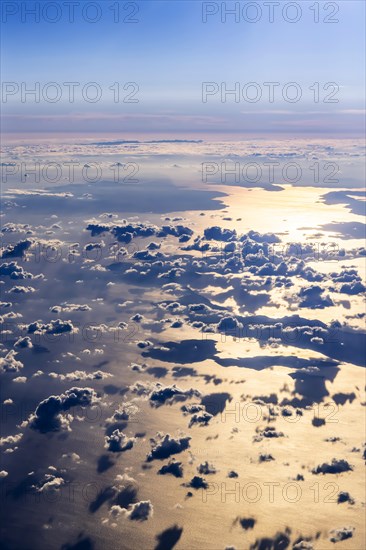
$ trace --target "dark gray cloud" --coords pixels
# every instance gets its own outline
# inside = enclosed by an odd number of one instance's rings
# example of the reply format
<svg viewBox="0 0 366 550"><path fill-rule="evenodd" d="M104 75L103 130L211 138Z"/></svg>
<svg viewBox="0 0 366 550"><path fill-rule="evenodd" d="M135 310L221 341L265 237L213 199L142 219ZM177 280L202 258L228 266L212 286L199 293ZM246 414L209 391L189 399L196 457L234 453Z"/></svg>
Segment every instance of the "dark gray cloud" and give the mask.
<svg viewBox="0 0 366 550"><path fill-rule="evenodd" d="M156 406L156 407L163 404L167 402L172 403L176 401L180 401L188 399L195 397L200 397L201 393L193 388L190 388L186 390L182 390L174 384L170 386L164 386L159 383L157 383L154 390L150 393L149 397L151 405Z"/></svg>
<svg viewBox="0 0 366 550"><path fill-rule="evenodd" d="M208 240L225 241L236 240L237 235L235 230L224 229L218 226L214 226L210 228L206 228L204 231L204 237Z"/></svg>
<svg viewBox="0 0 366 550"><path fill-rule="evenodd" d="M355 529L354 527L342 527L344 528L335 529L331 531L331 535L330 540L331 542L335 543L352 538L354 533Z"/></svg>
<svg viewBox="0 0 366 550"><path fill-rule="evenodd" d="M237 524L239 524L245 531L253 529L256 523L256 519L251 517L245 518L241 517L237 517L235 521L234 520L234 525Z"/></svg>
<svg viewBox="0 0 366 550"><path fill-rule="evenodd" d="M215 467L207 461L206 461L202 463L197 467L197 469L198 473L204 475L215 474L217 471Z"/></svg>
<svg viewBox="0 0 366 550"><path fill-rule="evenodd" d="M336 459L334 457L330 463L324 463L311 470L313 474L337 474L353 470L353 466L349 464L347 460L343 459Z"/></svg>
<svg viewBox="0 0 366 550"><path fill-rule="evenodd" d="M214 416L206 411L201 411L201 412L193 414L190 419L189 423L189 427L190 429L193 425L197 424L201 426L207 426L210 421L213 417Z"/></svg>
<svg viewBox="0 0 366 550"><path fill-rule="evenodd" d="M129 437L117 428L109 436L105 436L105 448L112 452L117 453L126 451L132 448L136 438Z"/></svg>
<svg viewBox="0 0 366 550"><path fill-rule="evenodd" d="M206 489L208 486L208 484L206 480L201 476L199 476L195 475L189 482L185 484L186 487L190 487L196 489Z"/></svg>
<svg viewBox="0 0 366 550"><path fill-rule="evenodd" d="M167 434L158 434L156 439L152 439L151 442L152 448L150 452L147 456L147 461L149 462L156 459L162 460L174 454L178 454L189 448L190 444L191 437L187 436L175 438Z"/></svg>
<svg viewBox="0 0 366 550"><path fill-rule="evenodd" d="M337 499L337 503L340 504L346 502L347 502L352 505L356 502L354 500L349 493L345 491L342 491L338 494Z"/></svg>
<svg viewBox="0 0 366 550"><path fill-rule="evenodd" d="M35 277L30 273L25 271L23 267L18 265L16 262L12 262L8 263L5 262L0 265L0 275L5 277L6 275L12 279L17 279L21 280L26 279L32 279Z"/></svg>
<svg viewBox="0 0 366 550"><path fill-rule="evenodd" d="M3 250L1 254L1 258L7 258L24 257L26 250L28 250L32 244L32 240L27 239L26 240L20 241L14 245L9 245L4 249Z"/></svg>
<svg viewBox="0 0 366 550"><path fill-rule="evenodd" d="M259 461L260 463L265 462L269 462L275 460L275 459L271 454L267 453L260 453L259 456Z"/></svg>
<svg viewBox="0 0 366 550"><path fill-rule="evenodd" d="M91 388L82 388L74 387L59 395L53 395L40 402L35 411L30 417L28 423L30 428L42 433L55 432L62 430L70 430L70 424L73 418L68 415L62 414L68 411L73 407L78 406L85 407L97 403L99 399L95 391Z"/></svg>
<svg viewBox="0 0 366 550"><path fill-rule="evenodd" d="M163 465L157 473L161 475L171 474L172 475L178 478L184 477L183 476L183 466L181 462L176 461L173 459L174 460L170 460L167 464Z"/></svg>
<svg viewBox="0 0 366 550"><path fill-rule="evenodd" d="M48 323L43 323L40 321L36 321L28 325L27 330L28 334L50 334L55 335L57 334L72 333L78 330L73 326L72 320L65 321L61 319L55 319L57 320L52 320Z"/></svg>
<svg viewBox="0 0 366 550"><path fill-rule="evenodd" d="M113 505L110 510L111 517L116 519L120 516L124 517L130 520L135 521L142 522L147 520L152 517L153 513L153 506L150 500L145 501L140 501L130 505L127 509L118 505Z"/></svg>

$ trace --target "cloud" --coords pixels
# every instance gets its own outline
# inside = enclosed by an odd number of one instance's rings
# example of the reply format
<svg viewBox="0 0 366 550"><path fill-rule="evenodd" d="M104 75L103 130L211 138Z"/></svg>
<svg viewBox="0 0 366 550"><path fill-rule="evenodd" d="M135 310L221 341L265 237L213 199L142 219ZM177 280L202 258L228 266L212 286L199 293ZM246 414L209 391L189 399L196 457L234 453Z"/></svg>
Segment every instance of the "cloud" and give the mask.
<svg viewBox="0 0 366 550"><path fill-rule="evenodd" d="M65 302L60 305L56 305L51 307L50 310L51 311L55 313L65 312L80 311L84 312L87 311L91 311L91 307L86 304L72 304Z"/></svg>
<svg viewBox="0 0 366 550"><path fill-rule="evenodd" d="M206 228L204 231L204 236L207 240L226 241L232 241L230 240L236 239L237 235L235 230L224 229L218 226L212 226L214 227Z"/></svg>
<svg viewBox="0 0 366 550"><path fill-rule="evenodd" d="M145 501L141 501L130 505L127 509L122 507L118 505L113 505L110 510L110 514L113 518L117 518L120 516L122 516L129 519L129 520L142 522L148 520L153 514L153 506L150 500Z"/></svg>
<svg viewBox="0 0 366 550"><path fill-rule="evenodd" d="M109 378L113 376L112 374L101 371L95 371L91 373L84 371L77 370L77 371L72 372L64 374L57 373L53 372L48 373L49 377L54 379L75 381L86 380L101 380Z"/></svg>
<svg viewBox="0 0 366 550"><path fill-rule="evenodd" d="M238 523L239 523L244 530L248 530L253 529L256 523L256 520L253 518L245 518L237 517L235 521L234 520L234 525Z"/></svg>
<svg viewBox="0 0 366 550"><path fill-rule="evenodd" d="M44 433L65 430L71 431L70 424L74 418L70 415L64 415L63 413L70 410L72 407L79 406L84 407L93 405L99 401L97 394L92 388L84 388L74 387L65 391L64 395L52 395L46 399L40 402L35 411L28 419L28 424L31 429Z"/></svg>
<svg viewBox="0 0 366 550"><path fill-rule="evenodd" d="M115 224L111 223L105 224L100 224L99 221L93 220L87 225L86 230L91 232L92 237L109 232L120 242L127 244L131 242L133 238L138 237L144 237L144 238L153 236L157 234L158 230L157 226L140 223L132 224L134 223L128 223L127 220Z"/></svg>
<svg viewBox="0 0 366 550"><path fill-rule="evenodd" d="M194 424L198 424L201 426L207 426L210 421L213 417L213 415L205 411L204 411L197 413L193 414L190 420L189 424L189 428L193 426Z"/></svg>
<svg viewBox="0 0 366 550"><path fill-rule="evenodd" d="M185 415L190 414L194 414L205 410L205 408L203 405L196 403L192 403L194 404L187 404L182 406L181 409Z"/></svg>
<svg viewBox="0 0 366 550"><path fill-rule="evenodd" d="M253 441L258 442L262 441L264 437L265 438L277 438L284 437L284 433L276 430L274 426L267 426L264 428L256 428L256 432L257 434L258 435L254 436Z"/></svg>
<svg viewBox="0 0 366 550"><path fill-rule="evenodd" d="M344 527L339 529L335 529L330 532L331 535L330 540L331 542L336 543L353 537L353 532L354 534L355 528L353 527Z"/></svg>
<svg viewBox="0 0 366 550"><path fill-rule="evenodd" d="M190 487L196 489L206 489L208 486L208 484L205 479L201 476L194 476L189 482L185 484L186 487Z"/></svg>
<svg viewBox="0 0 366 550"><path fill-rule="evenodd" d="M31 337L21 337L14 343L14 347L17 348L32 348L33 346L32 342L30 338Z"/></svg>
<svg viewBox="0 0 366 550"><path fill-rule="evenodd" d="M355 502L348 492L342 491L338 494L337 501L337 503L340 504L340 503L349 502L349 504L353 505Z"/></svg>
<svg viewBox="0 0 366 550"><path fill-rule="evenodd" d="M221 319L217 326L217 330L226 334L240 330L242 327L242 325L236 318L227 316Z"/></svg>
<svg viewBox="0 0 366 550"><path fill-rule="evenodd" d="M80 457L77 453L73 452L69 453L66 453L62 455L63 460L64 459L68 459L75 463L79 464L82 462Z"/></svg>
<svg viewBox="0 0 366 550"><path fill-rule="evenodd" d="M121 404L111 417L106 420L106 424L112 424L118 422L127 422L132 417L138 413L139 409L134 403L130 402L126 402Z"/></svg>
<svg viewBox="0 0 366 550"><path fill-rule="evenodd" d="M138 347L142 349L152 346L154 344L150 341L146 340L147 341L139 341L137 344Z"/></svg>
<svg viewBox="0 0 366 550"><path fill-rule="evenodd" d="M13 379L14 384L15 383L26 383L27 379L28 378L24 376L20 376Z"/></svg>
<svg viewBox="0 0 366 550"><path fill-rule="evenodd" d="M23 286L17 285L8 290L8 293L21 294L26 294L36 292L36 290L34 287L30 286Z"/></svg>
<svg viewBox="0 0 366 550"><path fill-rule="evenodd" d="M172 475L178 478L184 477L183 476L183 466L181 462L176 461L173 459L174 460L170 460L167 464L163 465L157 473L161 475L171 474Z"/></svg>
<svg viewBox="0 0 366 550"><path fill-rule="evenodd" d="M48 323L43 323L40 321L36 321L28 325L27 332L31 334L51 334L53 335L67 333L74 333L79 330L74 326L70 320L64 321L60 319L55 319L57 320L52 320Z"/></svg>
<svg viewBox="0 0 366 550"><path fill-rule="evenodd" d="M337 459L333 458L331 463L324 463L311 470L313 474L336 474L354 470L353 469L353 466L350 465L347 460L343 459Z"/></svg>
<svg viewBox="0 0 366 550"><path fill-rule="evenodd" d="M160 237L165 237L169 235L177 237L189 237L193 234L193 230L188 227L186 227L182 225L175 225L177 226L169 225L163 225L160 231L158 231L157 236ZM187 239L183 239L184 241Z"/></svg>
<svg viewBox="0 0 366 550"><path fill-rule="evenodd" d="M152 439L151 442L152 448L150 452L147 456L147 461L149 462L155 459L161 460L167 458L172 455L180 453L189 448L190 444L191 437L188 436L175 438L170 436L170 434L164 434L158 433L156 439Z"/></svg>
<svg viewBox="0 0 366 550"><path fill-rule="evenodd" d="M15 359L17 354L14 350L10 350L6 355L5 357L1 357L0 360L0 370L3 372L17 372L23 368L24 366L22 362Z"/></svg>
<svg viewBox="0 0 366 550"><path fill-rule="evenodd" d="M197 468L198 473L205 475L214 474L217 472L216 468L211 464L207 461L201 463Z"/></svg>
<svg viewBox="0 0 366 550"><path fill-rule="evenodd" d="M336 283L352 283L357 281L361 281L361 278L358 273L357 270L353 269L344 269L338 273L333 271L330 275L332 281Z"/></svg>
<svg viewBox="0 0 366 550"><path fill-rule="evenodd" d="M167 401L170 403L172 403L176 401L180 401L195 397L200 397L201 393L199 391L192 388L186 390L182 390L174 384L170 386L164 386L159 383L157 383L154 390L150 393L149 397L151 404L156 407L163 404Z"/></svg>
<svg viewBox="0 0 366 550"><path fill-rule="evenodd" d="M137 313L131 317L131 320L137 322L135 323L139 323L144 320L144 316L138 313Z"/></svg>
<svg viewBox="0 0 366 550"><path fill-rule="evenodd" d="M132 448L136 438L131 437L131 438L118 429L115 429L111 435L105 437L105 443L104 447L110 451L115 453L123 452Z"/></svg>
<svg viewBox="0 0 366 550"><path fill-rule="evenodd" d="M46 197L57 198L71 198L74 196L72 193L68 192L53 193L42 189L10 189L6 192L9 197L14 196L39 197L43 197L48 198Z"/></svg>
<svg viewBox="0 0 366 550"><path fill-rule="evenodd" d="M341 286L340 291L342 293L350 295L355 295L360 294L366 291L366 287L359 281L353 281L350 283L346 283Z"/></svg>
<svg viewBox="0 0 366 550"><path fill-rule="evenodd" d="M8 245L7 248L3 249L1 254L1 258L5 258L24 257L26 250L32 245L32 241L30 240L22 240L24 241L20 241L14 245Z"/></svg>
<svg viewBox="0 0 366 550"><path fill-rule="evenodd" d="M152 390L153 385L149 382L144 382L138 381L129 387L130 392L139 396L145 396L149 395ZM142 365L132 364L131 369L138 372L143 372L145 367Z"/></svg>
<svg viewBox="0 0 366 550"><path fill-rule="evenodd" d="M52 474L46 473L41 481L38 485L33 486L37 492L41 493L48 492L57 492L65 484L65 480L61 476Z"/></svg>
<svg viewBox="0 0 366 550"><path fill-rule="evenodd" d="M34 277L32 274L25 271L22 266L20 266L15 262L11 262L9 263L4 263L0 265L0 275L9 277L12 279L33 279Z"/></svg>
<svg viewBox="0 0 366 550"><path fill-rule="evenodd" d="M23 435L23 433L21 433L14 435L10 435L6 437L1 437L0 440L0 446L11 446L15 445L22 439Z"/></svg>
<svg viewBox="0 0 366 550"><path fill-rule="evenodd" d="M259 461L260 463L265 462L273 461L275 460L273 456L271 454L261 453L259 456Z"/></svg>

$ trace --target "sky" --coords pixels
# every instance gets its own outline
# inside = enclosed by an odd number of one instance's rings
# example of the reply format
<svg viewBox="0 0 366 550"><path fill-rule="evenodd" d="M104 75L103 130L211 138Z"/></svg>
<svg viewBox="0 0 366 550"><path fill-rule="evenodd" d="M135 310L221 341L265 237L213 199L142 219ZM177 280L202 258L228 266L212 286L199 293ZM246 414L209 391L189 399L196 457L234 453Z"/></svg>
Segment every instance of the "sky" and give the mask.
<svg viewBox="0 0 366 550"><path fill-rule="evenodd" d="M363 28L365 15L365 2L349 0L340 2L237 2L161 1L113 2L106 0L102 2L77 2L74 7L74 21L70 22L70 2L2 2L2 107L4 132L93 132L243 133L361 134L364 128L365 45ZM70 101L70 88L64 82L76 83L74 101ZM39 20L26 10L32 7L40 10ZM269 86L263 83L276 83L271 102ZM21 92L38 87L37 96ZM232 10L237 5L236 15L225 14L225 9ZM203 93L206 89L210 92L203 102ZM237 95L224 93L235 88Z"/></svg>
<svg viewBox="0 0 366 550"><path fill-rule="evenodd" d="M232 550L236 549L351 550L365 547L365 296L366 292L364 90L364 1L233 2L169 1L0 0L2 94L1 98L0 325L0 489L4 519L0 524L0 547L6 550ZM238 6L237 19L222 10ZM42 11L39 19L29 13L31 7ZM70 6L76 7L72 22L68 17Z"/></svg>

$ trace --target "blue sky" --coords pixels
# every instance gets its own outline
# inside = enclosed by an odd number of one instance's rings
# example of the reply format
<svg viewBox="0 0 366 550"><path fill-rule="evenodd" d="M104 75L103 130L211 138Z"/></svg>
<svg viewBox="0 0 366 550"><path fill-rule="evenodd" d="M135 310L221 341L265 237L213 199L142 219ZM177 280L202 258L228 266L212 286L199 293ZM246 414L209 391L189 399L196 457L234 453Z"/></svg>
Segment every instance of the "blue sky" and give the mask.
<svg viewBox="0 0 366 550"><path fill-rule="evenodd" d="M218 9L218 13L207 17L207 24L202 21L203 2L197 1L160 1L114 2L106 0L100 3L101 19L94 23L83 21L80 9L91 2L80 2L75 9L75 21L70 24L65 3L59 0L61 19L53 24L43 18L37 23L30 14L21 22L22 8L39 2L18 2L19 13L6 15L4 5L15 3L2 2L2 80L20 87L2 105L5 131L27 132L32 131L151 132L249 132L357 133L363 130L364 88L364 27L365 5L363 1L319 2L320 23L314 23L313 2L297 2L302 11L299 22L293 23L284 21L281 13L287 1L275 7L274 22L270 24L268 8L260 1L262 15L257 23L245 22L241 10L238 24L231 15L224 24L221 20L220 1L206 9ZM31 89L37 81L41 87L50 82L56 82L61 88L62 98L54 104L41 98L38 104L29 96L22 103L20 89L22 81ZM254 82L262 88L262 98L256 103L247 102L243 97L236 103L231 95L222 103L220 93L222 87L233 88L238 81L241 94L247 83ZM89 103L77 92L74 103L70 103L64 82L79 82L78 91L88 82L96 82L102 93L101 101ZM124 83L133 82L140 88L135 96L139 103L114 103L114 91L108 88L117 81L122 97L133 89L123 90ZM283 100L282 91L287 82L296 82L303 94L299 102L293 104ZM202 104L202 82L216 82L220 91ZM133 13L138 5L138 13L132 16L138 23L114 22L111 6L119 4L121 18ZM336 83L340 90L333 97L338 99L338 103L324 103L323 99L335 88L321 89L328 82ZM268 88L263 86L263 82L278 82L273 103L268 102ZM330 4L339 7L339 12L333 16L339 23L324 23L323 18L332 16ZM314 103L314 92L308 88L319 81L320 103ZM294 10L286 12L290 18L294 18ZM236 2L226 2L228 10ZM249 2L239 2L240 10ZM93 17L95 12L90 7L89 16ZM247 12L249 18L254 18L254 12ZM49 19L55 15L50 7Z"/></svg>

